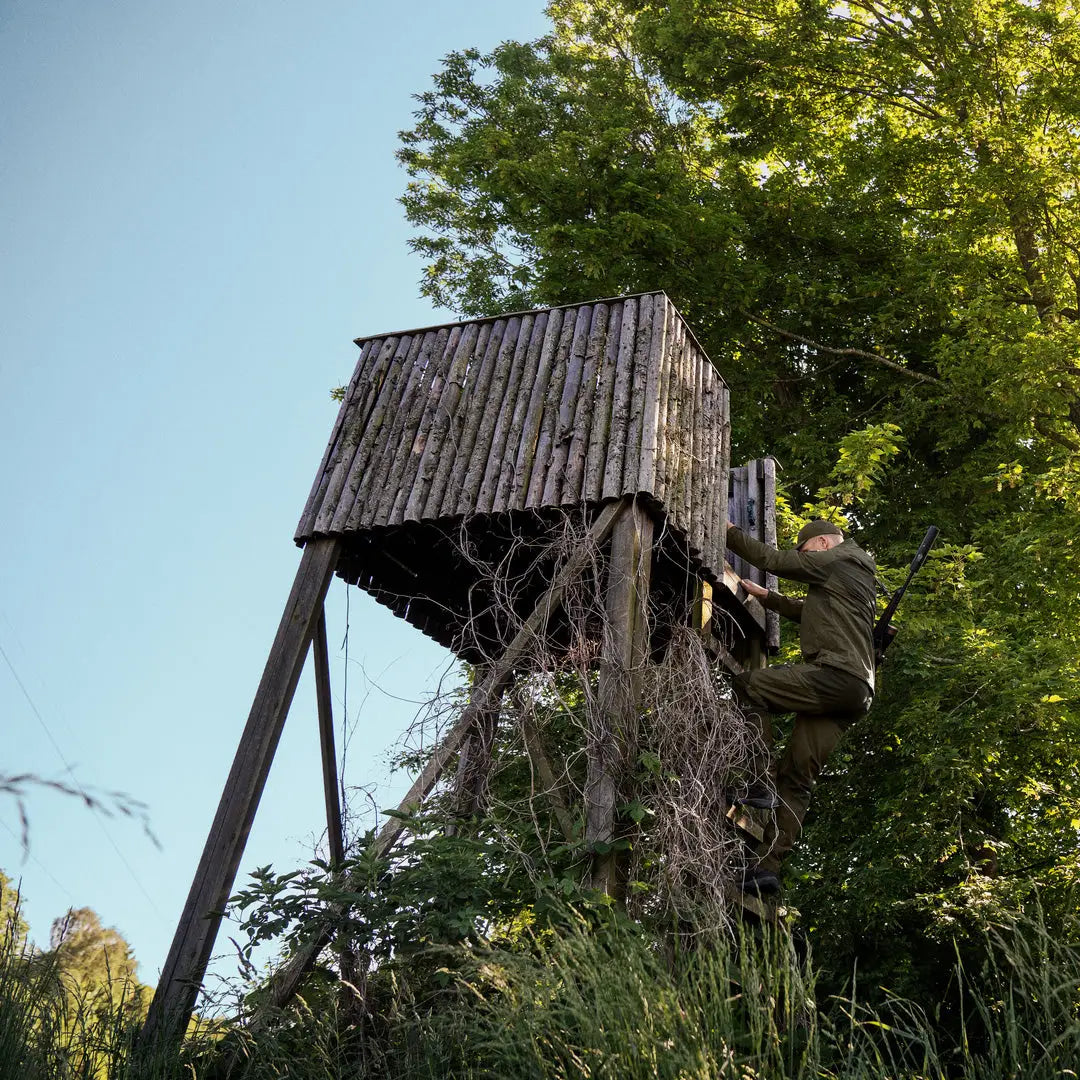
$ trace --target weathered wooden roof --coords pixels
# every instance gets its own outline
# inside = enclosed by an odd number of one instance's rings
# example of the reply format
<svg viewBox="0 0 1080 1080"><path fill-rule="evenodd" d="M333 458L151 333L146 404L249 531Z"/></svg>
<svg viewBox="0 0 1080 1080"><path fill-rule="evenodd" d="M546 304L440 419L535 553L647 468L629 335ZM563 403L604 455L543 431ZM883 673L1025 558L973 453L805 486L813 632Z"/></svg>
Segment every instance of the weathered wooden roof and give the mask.
<svg viewBox="0 0 1080 1080"><path fill-rule="evenodd" d="M654 561L653 590L661 603L681 604L689 574L723 582L728 493L729 413L728 389L666 294L656 292L359 338L361 352L295 535L298 543L329 534L346 541L337 571L465 659L475 660L500 639L505 629L462 545L489 562L514 541L527 562L547 542L568 509L587 523L604 503L631 493L643 498L662 527ZM517 597L525 608L544 587L543 573Z"/></svg>
<svg viewBox="0 0 1080 1080"><path fill-rule="evenodd" d="M358 339L362 351L296 534L297 540L482 514L600 502L631 493L645 494L666 512L669 526L685 534L690 546L714 571L722 567L723 543L716 530L725 513L719 481L726 475L728 395L726 386L665 294L653 293Z"/></svg>

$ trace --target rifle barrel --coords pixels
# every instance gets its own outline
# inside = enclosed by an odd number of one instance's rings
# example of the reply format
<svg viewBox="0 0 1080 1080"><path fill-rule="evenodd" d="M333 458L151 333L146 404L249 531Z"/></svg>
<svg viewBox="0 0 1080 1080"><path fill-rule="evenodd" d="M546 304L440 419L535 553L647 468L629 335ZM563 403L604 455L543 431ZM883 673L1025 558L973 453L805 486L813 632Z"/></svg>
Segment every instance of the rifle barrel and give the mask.
<svg viewBox="0 0 1080 1080"><path fill-rule="evenodd" d="M915 575L926 560L930 550L939 533L939 529L932 524L928 529L911 564L905 581L901 587L896 590L889 602L885 610L879 618L875 627L875 636L884 633L903 596Z"/></svg>
<svg viewBox="0 0 1080 1080"><path fill-rule="evenodd" d="M928 556L929 552L939 533L938 527L931 525L928 529L911 565L909 573L909 580L921 567Z"/></svg>

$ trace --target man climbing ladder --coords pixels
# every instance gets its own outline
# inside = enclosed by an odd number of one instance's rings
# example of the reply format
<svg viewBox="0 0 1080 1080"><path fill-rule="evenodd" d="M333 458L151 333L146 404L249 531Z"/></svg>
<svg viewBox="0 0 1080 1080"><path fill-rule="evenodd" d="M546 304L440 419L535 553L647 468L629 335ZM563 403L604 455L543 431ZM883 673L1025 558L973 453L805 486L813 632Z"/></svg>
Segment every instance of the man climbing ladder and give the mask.
<svg viewBox="0 0 1080 1080"><path fill-rule="evenodd" d="M806 600L796 600L744 579L742 585L768 609L799 622L803 663L747 671L735 678L735 692L747 718L758 725L770 760L759 762L754 775L771 777L777 797L766 788L748 790L740 801L776 807L775 817L765 834L758 865L747 867L742 884L745 892L768 895L780 891L779 868L799 835L816 778L847 727L869 711L874 691L875 562L833 523L815 520L802 527L794 550L780 551L746 535L734 525L727 530L727 546L752 565L809 586ZM773 737L769 714L795 712L794 725L778 767L772 759Z"/></svg>

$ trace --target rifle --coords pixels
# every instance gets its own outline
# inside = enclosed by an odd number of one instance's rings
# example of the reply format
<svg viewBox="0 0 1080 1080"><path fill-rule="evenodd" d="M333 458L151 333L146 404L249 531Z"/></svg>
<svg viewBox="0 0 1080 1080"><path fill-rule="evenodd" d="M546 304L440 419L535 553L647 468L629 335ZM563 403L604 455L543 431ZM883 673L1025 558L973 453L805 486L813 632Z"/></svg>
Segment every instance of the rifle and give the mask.
<svg viewBox="0 0 1080 1080"><path fill-rule="evenodd" d="M873 638L875 658L875 668L883 662L885 651L898 632L896 627L892 626L890 621L915 575L927 559L930 550L939 532L938 528L932 525L928 529L918 550L909 568L906 580L900 588L896 590L876 624L873 631Z"/></svg>

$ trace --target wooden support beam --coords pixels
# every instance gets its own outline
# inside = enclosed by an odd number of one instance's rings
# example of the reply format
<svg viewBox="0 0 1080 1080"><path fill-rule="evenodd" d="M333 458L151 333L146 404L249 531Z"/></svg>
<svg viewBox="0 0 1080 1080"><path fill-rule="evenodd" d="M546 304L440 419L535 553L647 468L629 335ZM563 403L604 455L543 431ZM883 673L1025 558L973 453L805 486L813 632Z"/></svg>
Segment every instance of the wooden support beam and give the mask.
<svg viewBox="0 0 1080 1080"><path fill-rule="evenodd" d="M712 635L713 607L713 588L711 583L702 579L697 582L697 592L693 612L693 628L699 631L708 640Z"/></svg>
<svg viewBox="0 0 1080 1080"><path fill-rule="evenodd" d="M498 720L498 708L496 702L496 708L478 716L466 738L460 752L455 777L454 812L457 819L470 819L482 811L492 763L492 755ZM476 686L483 686L490 673L490 665L486 664L477 667L475 671ZM457 823L452 823L447 829L447 834L451 835L457 830Z"/></svg>
<svg viewBox="0 0 1080 1080"><path fill-rule="evenodd" d="M475 693L468 706L435 751L401 803L398 810L405 812L418 806L435 785L452 756L457 752L479 716L498 706L498 699L512 680L514 672L546 629L549 620L562 606L566 588L583 572L593 557L595 547L604 543L623 518L626 500L605 506L590 531L589 542L573 552L496 663L492 666L490 675ZM393 817L382 827L373 849L376 857L382 857L404 831L404 822Z"/></svg>
<svg viewBox="0 0 1080 1080"><path fill-rule="evenodd" d="M778 907L774 900L764 900L758 897L743 892L734 888L729 895L729 900L733 907L740 908L745 913L751 914L761 922L775 925L778 921Z"/></svg>
<svg viewBox="0 0 1080 1080"><path fill-rule="evenodd" d="M768 659L764 637L753 636L745 644L745 651L744 670L751 670L767 666Z"/></svg>
<svg viewBox="0 0 1080 1080"><path fill-rule="evenodd" d="M543 788L543 794L550 804L561 832L568 843L573 842L575 838L572 818L560 792L558 782L534 724L528 718L521 716L520 723L523 738L532 766L539 775Z"/></svg>
<svg viewBox="0 0 1080 1080"><path fill-rule="evenodd" d="M714 636L708 643L707 648L715 653L715 657L727 668L729 672L736 675L740 674L745 670L743 666L725 646Z"/></svg>
<svg viewBox="0 0 1080 1080"><path fill-rule="evenodd" d="M585 839L587 845L610 844L616 840L615 811L625 776L637 753L639 692L637 672L648 656L648 628L647 611L653 540L653 521L632 495L623 500L628 510L613 530L605 600L604 652L601 662L598 690L599 704L593 730L589 733ZM595 854L592 871L592 885L614 896L619 895L616 852L608 851Z"/></svg>
<svg viewBox="0 0 1080 1080"><path fill-rule="evenodd" d="M332 865L339 866L344 862L344 834L336 756L327 636L324 607L320 606L313 642L313 650L324 792L330 859Z"/></svg>
<svg viewBox="0 0 1080 1080"><path fill-rule="evenodd" d="M257 807L338 557L340 542L334 538L319 538L307 544L245 727L225 787L142 1032L142 1045L165 1048L182 1040L206 971L224 908L230 894Z"/></svg>
<svg viewBox="0 0 1080 1080"><path fill-rule="evenodd" d="M499 698L513 679L515 670L527 656L529 650L546 629L549 619L561 608L567 587L585 570L594 556L594 549L605 542L623 518L629 499L605 505L590 529L588 541L570 555L533 611L524 622L484 682L474 693L469 704L436 749L400 804L398 813L407 813L419 807L467 736L478 717L498 707ZM330 938L333 925L328 919L274 976L269 1003L278 1007L288 1002L299 987L300 982ZM371 849L375 858L385 856L404 830L405 823L397 817L386 820Z"/></svg>
<svg viewBox="0 0 1080 1080"><path fill-rule="evenodd" d="M330 863L340 878L345 857L345 841L336 755L325 608L321 605L312 643L315 676L322 770ZM340 935L338 941L342 980L354 987L359 983L354 954L345 935ZM355 1005L351 990L342 997L343 1005L348 1010Z"/></svg>
<svg viewBox="0 0 1080 1080"><path fill-rule="evenodd" d="M740 601L753 618L760 626L764 627L766 623L766 611L758 599L745 593L741 586L741 579L732 566L725 561L724 570L724 584L730 592L738 596L741 591Z"/></svg>

